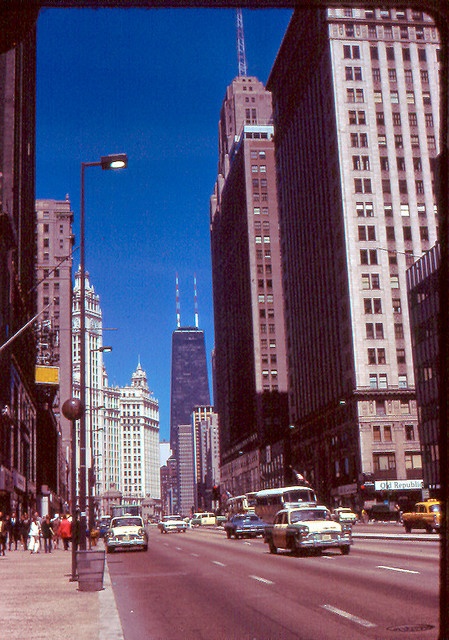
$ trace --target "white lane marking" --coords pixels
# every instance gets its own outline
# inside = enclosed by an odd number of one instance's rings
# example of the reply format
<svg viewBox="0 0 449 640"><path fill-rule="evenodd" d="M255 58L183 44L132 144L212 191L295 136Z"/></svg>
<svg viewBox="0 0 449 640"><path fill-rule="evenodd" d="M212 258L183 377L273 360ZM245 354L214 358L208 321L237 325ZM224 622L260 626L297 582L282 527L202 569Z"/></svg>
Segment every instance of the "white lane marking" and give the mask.
<svg viewBox="0 0 449 640"><path fill-rule="evenodd" d="M418 574L421 572L417 571L404 569L395 567L385 566L380 565L376 568L382 569L399 572L411 574Z"/></svg>
<svg viewBox="0 0 449 640"><path fill-rule="evenodd" d="M275 583L271 581L255 575L249 575L250 578L263 583L266 584L273 584Z"/></svg>
<svg viewBox="0 0 449 640"><path fill-rule="evenodd" d="M181 551L182 551L182 548L180 547L175 547L176 550Z"/></svg>
<svg viewBox="0 0 449 640"><path fill-rule="evenodd" d="M369 628L376 627L376 624L372 623L368 621L358 617L350 613L332 606L332 605L325 604L320 606L325 609L336 614L364 627Z"/></svg>
<svg viewBox="0 0 449 640"><path fill-rule="evenodd" d="M199 554L193 553L190 554L190 555L197 558L200 557Z"/></svg>
<svg viewBox="0 0 449 640"><path fill-rule="evenodd" d="M225 567L226 565L218 561L212 561L212 563L222 567Z"/></svg>

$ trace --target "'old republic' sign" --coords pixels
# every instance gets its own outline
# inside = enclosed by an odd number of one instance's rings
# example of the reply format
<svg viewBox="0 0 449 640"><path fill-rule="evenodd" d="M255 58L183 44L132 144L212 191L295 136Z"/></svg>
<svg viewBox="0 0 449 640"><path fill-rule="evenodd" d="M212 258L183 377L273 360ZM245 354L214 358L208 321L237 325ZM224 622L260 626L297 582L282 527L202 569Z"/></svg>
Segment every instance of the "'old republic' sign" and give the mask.
<svg viewBox="0 0 449 640"><path fill-rule="evenodd" d="M403 480L375 481L375 491L408 490L419 490L423 488L423 479L417 479L415 480Z"/></svg>

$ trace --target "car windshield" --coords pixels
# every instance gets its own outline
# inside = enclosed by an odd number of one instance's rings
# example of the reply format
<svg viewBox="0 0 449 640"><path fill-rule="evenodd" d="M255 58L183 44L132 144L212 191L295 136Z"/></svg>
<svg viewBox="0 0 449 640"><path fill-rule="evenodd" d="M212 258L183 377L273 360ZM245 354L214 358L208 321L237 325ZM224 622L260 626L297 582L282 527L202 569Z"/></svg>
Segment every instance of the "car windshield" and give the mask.
<svg viewBox="0 0 449 640"><path fill-rule="evenodd" d="M142 524L139 518L127 517L118 517L120 518L115 518L112 522L112 528L116 527L133 526L141 526Z"/></svg>
<svg viewBox="0 0 449 640"><path fill-rule="evenodd" d="M174 516L168 516L164 517L164 521L177 521L181 519L180 516L172 515Z"/></svg>
<svg viewBox="0 0 449 640"><path fill-rule="evenodd" d="M324 509L300 509L302 510L292 511L290 519L291 523L299 522L303 521L322 520L328 520L329 518L328 512Z"/></svg>
<svg viewBox="0 0 449 640"><path fill-rule="evenodd" d="M433 512L440 512L441 510L441 505L437 504L430 506L430 511Z"/></svg>

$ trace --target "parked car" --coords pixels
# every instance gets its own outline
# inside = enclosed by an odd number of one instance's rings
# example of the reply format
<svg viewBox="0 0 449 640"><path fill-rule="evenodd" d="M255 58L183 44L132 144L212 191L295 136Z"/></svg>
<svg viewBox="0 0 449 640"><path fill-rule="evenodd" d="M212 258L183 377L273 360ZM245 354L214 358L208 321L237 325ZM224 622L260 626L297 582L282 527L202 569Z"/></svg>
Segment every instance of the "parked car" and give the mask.
<svg viewBox="0 0 449 640"><path fill-rule="evenodd" d="M233 536L237 539L241 537L248 537L253 538L257 536L263 536L266 523L262 520L254 513L247 513L243 514L237 514L231 517L224 525L224 529L229 540Z"/></svg>
<svg viewBox="0 0 449 640"><path fill-rule="evenodd" d="M171 515L163 516L162 520L157 525L161 533L177 532L180 533L180 532L185 533L187 528L186 522L182 519L180 515Z"/></svg>
<svg viewBox="0 0 449 640"><path fill-rule="evenodd" d="M324 506L308 506L310 507L287 508L280 511L276 514L273 524L267 524L264 533L264 542L269 545L270 553L277 554L278 548L289 550L293 553L299 554L305 551L314 552L319 555L324 548L338 548L344 556L349 554L352 541L352 526L348 524L341 524L332 520L329 510Z"/></svg>
<svg viewBox="0 0 449 640"><path fill-rule="evenodd" d="M381 503L372 505L367 511L370 520L385 521L398 521L400 517L399 510L391 509L388 504Z"/></svg>
<svg viewBox="0 0 449 640"><path fill-rule="evenodd" d="M333 510L332 517L336 521L342 523L346 523L355 524L358 519L357 515L349 508L345 507L340 507Z"/></svg>
<svg viewBox="0 0 449 640"><path fill-rule="evenodd" d="M139 549L145 551L148 549L148 536L144 526L143 520L140 516L125 515L112 518L106 540L106 546L107 554L122 549Z"/></svg>
<svg viewBox="0 0 449 640"><path fill-rule="evenodd" d="M402 522L406 532L410 533L412 529L424 529L430 533L434 531L437 532L440 530L442 516L441 507L441 502L434 499L416 503L413 511L403 513L402 518Z"/></svg>

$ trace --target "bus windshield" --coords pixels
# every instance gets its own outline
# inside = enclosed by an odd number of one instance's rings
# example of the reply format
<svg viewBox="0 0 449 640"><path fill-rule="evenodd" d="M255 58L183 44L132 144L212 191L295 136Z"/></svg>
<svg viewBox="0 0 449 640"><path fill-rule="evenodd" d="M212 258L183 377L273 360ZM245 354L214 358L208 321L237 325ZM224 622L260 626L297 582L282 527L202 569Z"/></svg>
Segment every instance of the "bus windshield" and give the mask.
<svg viewBox="0 0 449 640"><path fill-rule="evenodd" d="M303 486L281 487L281 488L261 490L255 494L255 512L261 519L268 523L273 523L276 513L283 508L287 506L297 506L300 504L308 504L312 505L316 504L316 496L314 491L310 486Z"/></svg>

